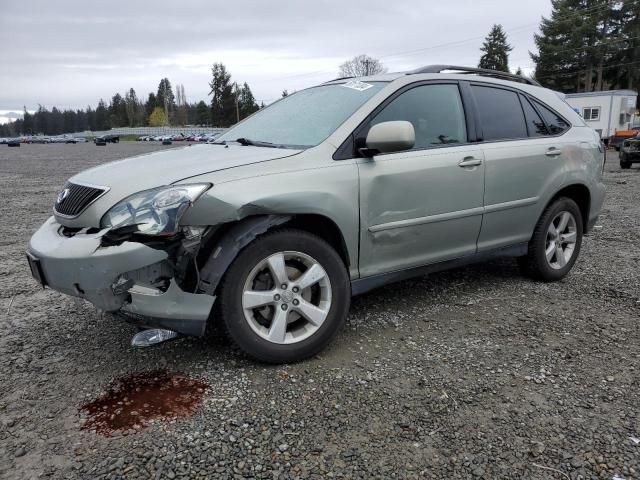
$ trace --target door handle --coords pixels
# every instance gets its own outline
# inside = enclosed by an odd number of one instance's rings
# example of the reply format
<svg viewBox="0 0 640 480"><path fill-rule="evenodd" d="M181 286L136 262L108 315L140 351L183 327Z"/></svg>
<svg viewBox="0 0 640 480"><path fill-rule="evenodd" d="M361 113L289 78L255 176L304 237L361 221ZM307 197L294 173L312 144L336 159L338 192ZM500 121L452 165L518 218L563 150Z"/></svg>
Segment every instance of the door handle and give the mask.
<svg viewBox="0 0 640 480"><path fill-rule="evenodd" d="M481 159L477 159L471 156L470 157L466 157L461 161L458 164L458 166L463 168L468 167L473 167L478 166L482 164L482 160Z"/></svg>
<svg viewBox="0 0 640 480"><path fill-rule="evenodd" d="M546 151L545 155L549 157L552 157L561 155L562 151L559 149L555 147L551 147Z"/></svg>

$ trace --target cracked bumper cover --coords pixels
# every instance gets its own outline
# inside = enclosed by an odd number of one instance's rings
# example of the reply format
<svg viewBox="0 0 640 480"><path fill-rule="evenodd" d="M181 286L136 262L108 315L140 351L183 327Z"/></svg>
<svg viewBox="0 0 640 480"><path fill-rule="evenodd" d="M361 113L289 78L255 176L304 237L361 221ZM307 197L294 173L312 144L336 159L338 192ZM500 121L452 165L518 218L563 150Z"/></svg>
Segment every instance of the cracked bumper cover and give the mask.
<svg viewBox="0 0 640 480"><path fill-rule="evenodd" d="M39 260L47 286L57 291L87 300L100 309L111 312L120 311L144 326L168 328L189 335L203 335L215 297L204 294L185 293L172 279L168 289L164 292L134 284L127 292L115 295L111 287L120 275L166 260L167 253L136 242L124 242L119 246L100 247L102 232L93 234L79 233L72 237L66 237L59 233L60 226L52 216L33 235L29 244L29 252Z"/></svg>

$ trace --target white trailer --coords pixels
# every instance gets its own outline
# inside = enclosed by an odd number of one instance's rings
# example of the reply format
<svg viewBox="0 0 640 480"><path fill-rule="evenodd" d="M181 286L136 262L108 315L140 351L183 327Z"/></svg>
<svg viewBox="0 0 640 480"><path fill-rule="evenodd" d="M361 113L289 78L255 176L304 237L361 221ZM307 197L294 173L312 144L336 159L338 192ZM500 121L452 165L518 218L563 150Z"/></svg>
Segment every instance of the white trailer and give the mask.
<svg viewBox="0 0 640 480"><path fill-rule="evenodd" d="M630 130L634 125L634 121L640 120L636 111L637 92L633 90L610 90L606 91L589 92L566 94L565 99L572 108L583 117L587 124L599 132L602 139L608 139L613 136L616 130Z"/></svg>

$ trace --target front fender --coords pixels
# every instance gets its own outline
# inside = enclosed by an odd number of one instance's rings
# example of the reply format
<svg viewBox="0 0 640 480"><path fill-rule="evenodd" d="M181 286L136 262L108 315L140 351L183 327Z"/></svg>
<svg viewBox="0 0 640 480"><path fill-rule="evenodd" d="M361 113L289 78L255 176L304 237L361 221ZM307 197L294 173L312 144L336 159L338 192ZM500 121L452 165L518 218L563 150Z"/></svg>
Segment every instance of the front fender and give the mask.
<svg viewBox="0 0 640 480"><path fill-rule="evenodd" d="M199 181L208 181L214 184L183 216L180 224L191 226L208 226L236 222L249 217L270 215L283 216L292 216L304 214L314 214L328 218L340 229L350 258L358 259L359 214L358 171L356 163L348 161L334 161L326 166L304 169L289 170L246 177L220 182L215 177L203 176L190 179L190 182ZM357 274L357 262L353 261L351 274Z"/></svg>

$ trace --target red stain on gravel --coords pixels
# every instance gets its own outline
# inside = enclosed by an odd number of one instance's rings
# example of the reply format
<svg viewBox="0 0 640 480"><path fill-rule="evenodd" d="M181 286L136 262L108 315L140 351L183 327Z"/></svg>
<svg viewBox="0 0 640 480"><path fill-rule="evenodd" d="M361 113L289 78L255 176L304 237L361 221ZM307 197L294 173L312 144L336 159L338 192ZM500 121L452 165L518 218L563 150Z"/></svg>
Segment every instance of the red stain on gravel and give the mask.
<svg viewBox="0 0 640 480"><path fill-rule="evenodd" d="M153 421L166 420L192 415L201 403L208 385L202 382L179 374L159 370L148 372L136 373L116 379L110 384L105 394L93 401L83 404L79 410L88 417L82 429L95 431L109 437L115 430L125 433L141 431Z"/></svg>

